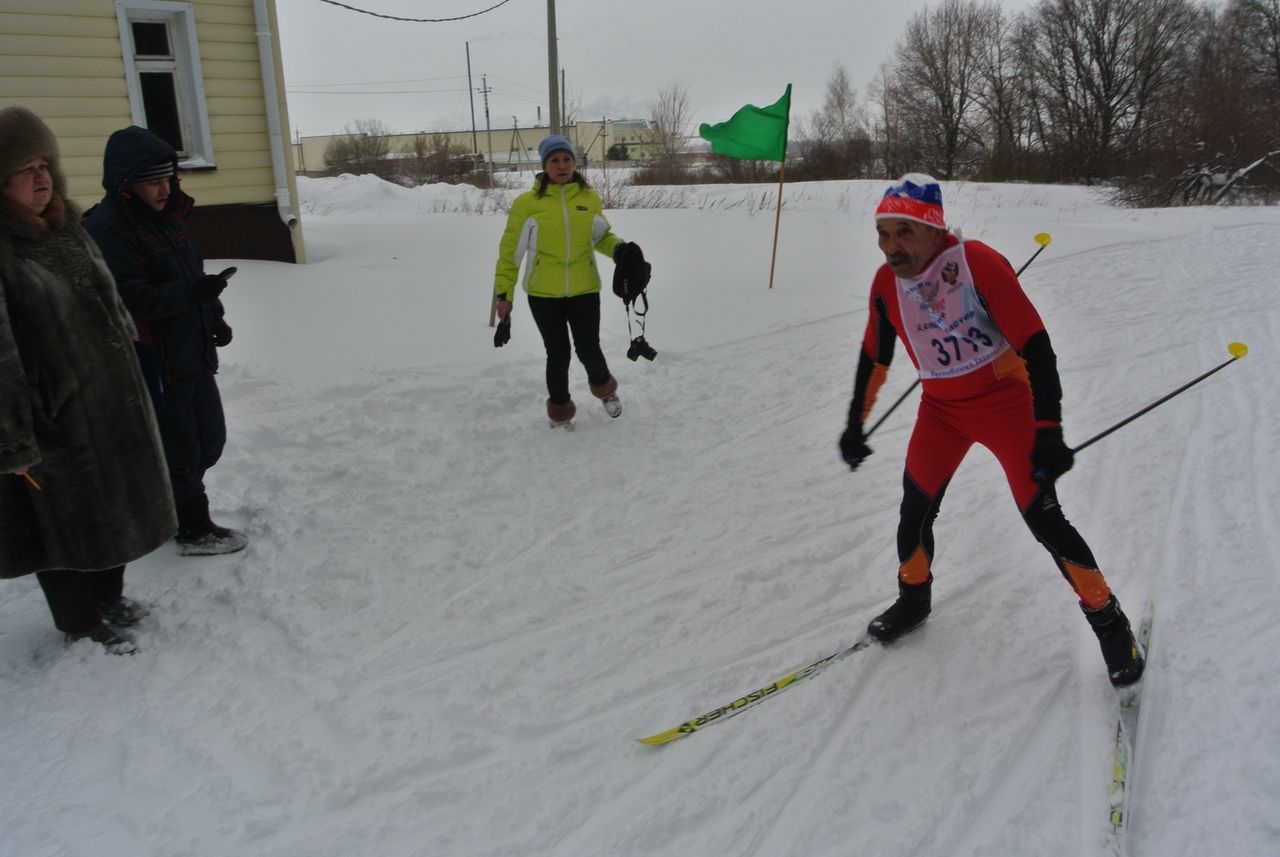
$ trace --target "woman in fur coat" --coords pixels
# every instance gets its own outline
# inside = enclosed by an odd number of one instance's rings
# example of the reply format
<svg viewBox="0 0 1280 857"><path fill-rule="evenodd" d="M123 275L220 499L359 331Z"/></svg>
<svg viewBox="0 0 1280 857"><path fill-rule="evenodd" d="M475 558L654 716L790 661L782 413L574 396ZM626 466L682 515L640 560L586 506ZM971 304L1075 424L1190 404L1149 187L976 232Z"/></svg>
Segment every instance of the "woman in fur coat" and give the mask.
<svg viewBox="0 0 1280 857"><path fill-rule="evenodd" d="M152 551L174 535L176 522L156 423L133 348L134 327L97 248L78 225L79 212L68 199L55 137L42 120L24 107L0 109L0 394L0 578L36 573L58 628L70 643L87 637L115 654L132 654L137 646L120 628L132 626L145 614L145 607L122 595L124 565Z"/></svg>

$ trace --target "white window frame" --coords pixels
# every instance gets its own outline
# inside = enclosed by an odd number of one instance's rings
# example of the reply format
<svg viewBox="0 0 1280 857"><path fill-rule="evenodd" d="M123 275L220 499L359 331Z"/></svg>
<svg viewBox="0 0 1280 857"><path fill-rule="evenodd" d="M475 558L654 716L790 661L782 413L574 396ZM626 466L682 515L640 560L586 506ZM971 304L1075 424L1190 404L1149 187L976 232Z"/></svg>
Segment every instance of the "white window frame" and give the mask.
<svg viewBox="0 0 1280 857"><path fill-rule="evenodd" d="M116 0L116 11L125 69L125 75L133 123L143 127L147 125L139 69L136 62L132 23L166 23L169 27L174 66L173 70L179 117L187 150L180 158L179 166L184 169L206 169L215 167L210 123L206 102L204 80L196 35L196 22L193 4L168 0Z"/></svg>

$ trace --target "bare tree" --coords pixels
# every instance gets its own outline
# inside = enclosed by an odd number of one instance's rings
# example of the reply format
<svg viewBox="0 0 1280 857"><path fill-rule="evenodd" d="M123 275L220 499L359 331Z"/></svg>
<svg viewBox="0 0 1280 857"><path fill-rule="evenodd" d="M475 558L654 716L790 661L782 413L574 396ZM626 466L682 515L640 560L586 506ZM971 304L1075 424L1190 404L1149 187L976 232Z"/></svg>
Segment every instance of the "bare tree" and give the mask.
<svg viewBox="0 0 1280 857"><path fill-rule="evenodd" d="M651 171L666 177L666 181L673 183L684 170L680 157L690 133L693 115L687 87L678 83L674 83L660 90L650 109L650 126L656 157Z"/></svg>
<svg viewBox="0 0 1280 857"><path fill-rule="evenodd" d="M325 165L332 173L371 174L387 179L393 178L396 172L395 164L388 158L390 151L387 128L377 119L359 119L344 129L345 134L330 141L325 151Z"/></svg>
<svg viewBox="0 0 1280 857"><path fill-rule="evenodd" d="M803 160L796 170L796 179L837 179L862 178L869 174L873 160L871 142L863 109L855 93L846 68L838 61L833 67L828 79L822 108L814 112L806 124L800 145Z"/></svg>
<svg viewBox="0 0 1280 857"><path fill-rule="evenodd" d="M447 135L440 133L431 134L419 133L405 147L402 158L398 159L400 177L403 183L412 186L443 182L455 183L468 175L472 164L465 158L462 148L452 146Z"/></svg>
<svg viewBox="0 0 1280 857"><path fill-rule="evenodd" d="M987 154L980 174L989 180L1002 181L1024 176L1026 156L1033 143L1033 104L1034 80L1030 60L1034 34L1028 18L1022 15L1008 15L996 4L990 3L981 10L983 31L977 45L977 72L979 85L973 97L982 117L982 132Z"/></svg>
<svg viewBox="0 0 1280 857"><path fill-rule="evenodd" d="M887 63L881 65L878 75L870 90L871 101L877 106L876 117L873 123L873 131L880 164L884 176L895 177L918 168L921 159L919 146L909 133L905 114L909 111L904 105L907 100L900 96L898 85L893 67Z"/></svg>
<svg viewBox="0 0 1280 857"><path fill-rule="evenodd" d="M982 158L975 98L979 88L979 41L986 30L985 13L975 0L945 0L940 6L917 13L910 21L894 55L894 83L889 94L897 100L902 122L917 140L923 160L916 168L926 170L942 178L953 178L973 171Z"/></svg>
<svg viewBox="0 0 1280 857"><path fill-rule="evenodd" d="M1236 0L1219 13L1208 7L1196 9L1197 29L1193 38L1184 39L1177 54L1177 75L1152 103L1141 163L1120 180L1117 197L1124 202L1139 205L1209 204L1246 198L1266 199L1280 188L1280 93L1265 58L1265 21L1257 17L1258 0Z"/></svg>
<svg viewBox="0 0 1280 857"><path fill-rule="evenodd" d="M1047 146L1057 155L1061 179L1112 179L1140 157L1147 128L1147 112L1174 77L1178 49L1194 31L1195 16L1187 0L1045 0L1038 9L1035 61L1037 75L1043 85L1042 102Z"/></svg>
<svg viewBox="0 0 1280 857"><path fill-rule="evenodd" d="M1280 0L1237 0L1229 5L1227 15L1239 19L1239 30L1245 39L1240 48L1253 73L1263 80L1268 80L1273 92L1280 93Z"/></svg>

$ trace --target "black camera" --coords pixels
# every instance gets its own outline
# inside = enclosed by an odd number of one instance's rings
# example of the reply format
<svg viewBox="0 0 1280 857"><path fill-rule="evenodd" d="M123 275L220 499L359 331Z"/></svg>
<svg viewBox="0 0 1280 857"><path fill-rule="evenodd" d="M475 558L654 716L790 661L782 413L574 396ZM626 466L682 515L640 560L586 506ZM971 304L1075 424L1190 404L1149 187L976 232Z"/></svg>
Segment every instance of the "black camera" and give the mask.
<svg viewBox="0 0 1280 857"><path fill-rule="evenodd" d="M643 335L633 339L627 352L627 358L633 361L637 361L639 357L643 356L647 360L652 361L656 358L657 354L656 350L649 345Z"/></svg>

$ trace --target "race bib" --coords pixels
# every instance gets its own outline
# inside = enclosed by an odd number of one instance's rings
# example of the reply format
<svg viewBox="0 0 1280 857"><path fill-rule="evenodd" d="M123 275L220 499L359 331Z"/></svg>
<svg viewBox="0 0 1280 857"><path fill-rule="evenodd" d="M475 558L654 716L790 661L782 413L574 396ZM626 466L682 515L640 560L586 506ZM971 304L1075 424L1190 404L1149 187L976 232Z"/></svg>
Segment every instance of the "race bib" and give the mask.
<svg viewBox="0 0 1280 857"><path fill-rule="evenodd" d="M917 359L921 378L947 378L966 374L994 360L1010 347L982 305L974 286L962 243L944 251L915 279L896 278L899 302L905 337Z"/></svg>

